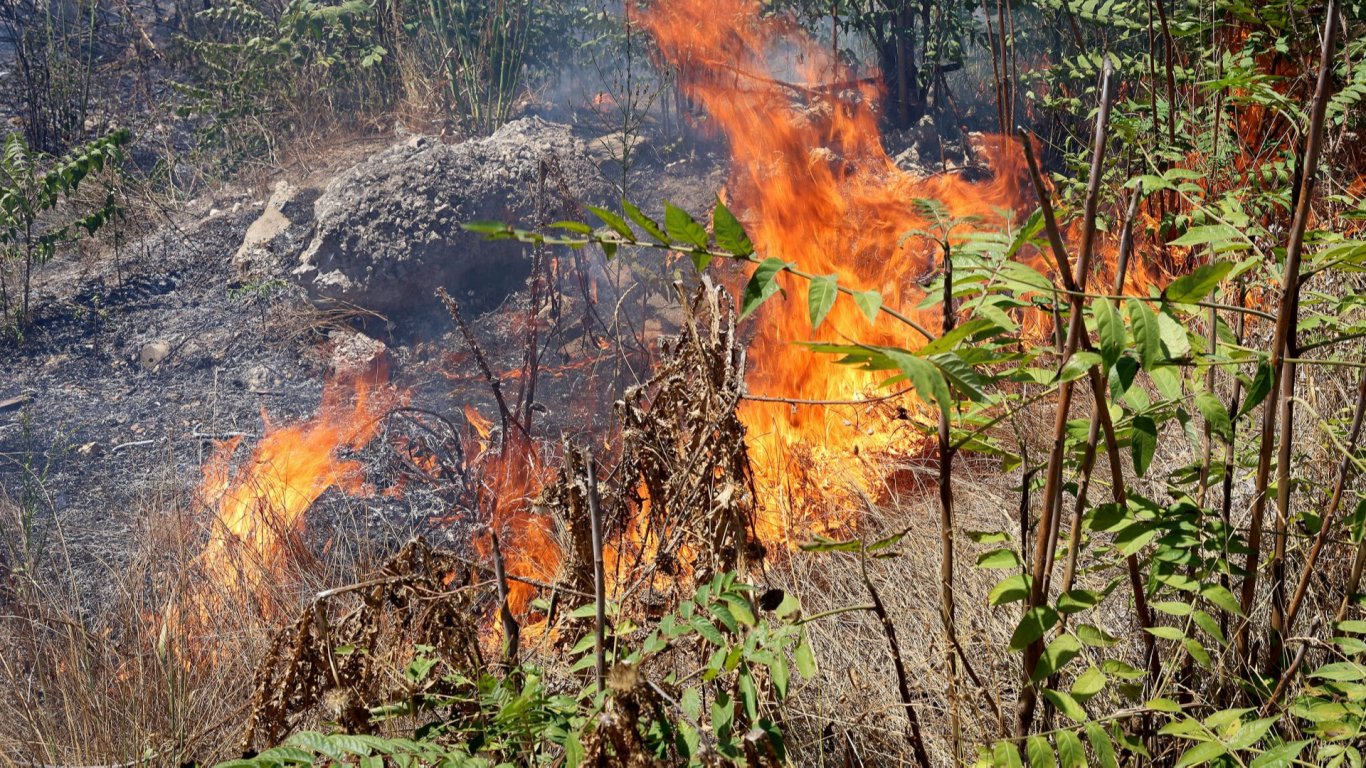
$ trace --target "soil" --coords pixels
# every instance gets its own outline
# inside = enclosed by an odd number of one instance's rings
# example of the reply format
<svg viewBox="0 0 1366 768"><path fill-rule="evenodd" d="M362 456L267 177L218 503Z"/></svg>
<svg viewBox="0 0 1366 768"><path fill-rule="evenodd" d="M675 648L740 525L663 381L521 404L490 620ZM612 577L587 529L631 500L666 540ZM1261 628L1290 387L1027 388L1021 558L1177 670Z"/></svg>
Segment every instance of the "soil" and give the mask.
<svg viewBox="0 0 1366 768"><path fill-rule="evenodd" d="M266 428L310 417L318 407L334 342L353 332L343 316L315 308L282 266L278 279L243 284L231 261L252 224L262 215L269 192L229 187L189 204L117 254L68 254L45 266L38 277L36 310L22 340L0 341L0 493L18 508L26 526L6 518L2 534L61 549L96 605L108 572L138 552L154 520L173 513L201 537L212 511L195 498L204 463L222 439L245 434L235 458L240 463ZM603 439L616 392L645 376L651 338L668 329L667 290L630 289L627 302L616 300L639 275L599 261L587 263L562 260L560 302L542 313L542 364L536 387L535 434L553 451L564 435L574 440ZM362 528L378 550L392 550L412 535L423 534L458 545L466 539L473 520L451 475L435 485L409 471L400 447L431 436L407 419L394 419L362 454L373 495L355 499L329 489L309 513L307 545L324 548L338 526ZM469 439L465 406L496 422L497 408L469 347L433 300L442 333L422 339L386 339L392 379L413 408L438 414ZM646 156L634 175L641 180L633 195L657 208L665 198L703 214L724 180L722 165L714 154L664 161ZM523 361L531 296L523 289L495 308L469 320L511 400L519 389L516 374ZM588 285L599 301L592 312L583 296ZM636 269L657 269L642 257Z"/></svg>

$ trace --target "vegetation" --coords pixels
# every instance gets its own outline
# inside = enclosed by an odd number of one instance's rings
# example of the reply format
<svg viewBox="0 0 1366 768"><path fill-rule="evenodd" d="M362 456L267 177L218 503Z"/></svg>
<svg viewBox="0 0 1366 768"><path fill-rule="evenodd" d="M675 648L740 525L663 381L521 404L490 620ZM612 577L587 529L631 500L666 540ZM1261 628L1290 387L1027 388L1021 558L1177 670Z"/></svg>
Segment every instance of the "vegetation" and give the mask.
<svg viewBox="0 0 1366 768"><path fill-rule="evenodd" d="M102 203L87 211L63 212L55 210L61 205L71 203L82 182L120 159L120 147L130 139L127 130L119 130L75 148L58 159L31 151L22 135L16 133L8 135L0 158L0 241L0 323L9 332L21 332L29 317L33 268L51 259L59 246L83 235L93 235L117 214L114 192L108 191Z"/></svg>
<svg viewBox="0 0 1366 768"><path fill-rule="evenodd" d="M770 324L779 301L802 307L812 365L845 366L915 398L895 418L926 457L914 512L889 508L804 538L794 550L750 556L727 501L753 492L747 461L706 468L707 504L631 599L609 594L603 560L651 540L623 519L601 520L599 504L659 511L672 503L627 471L597 487L599 465L565 452L565 574L515 611L498 533L481 539L470 581L415 581L385 565L380 576L330 574L338 585L277 600L302 607L292 626L263 615L221 676L187 685L170 628L138 660L176 745L140 745L133 760L226 758L189 725L216 689L244 700L246 667L262 658L255 699L214 724L246 727L248 754L222 765L591 765L972 764L984 766L1362 766L1366 731L1366 447L1366 296L1365 167L1366 28L1359 3L1203 4L1031 0L1027 2L767 2L826 38L840 60L864 59L883 74L885 124L990 128L1008 137L1032 198L997 221L959 215L942 199L902 200L924 225L896 235L932 257L913 306L838 274L817 273L745 225L742 199L698 217L666 202L660 219L629 203L542 228L478 221L469 230L531 246L539 259L552 248L630 256L636 270L682 253L701 282L735 282L739 321ZM640 195L634 140L656 120L691 118L680 82L634 21L558 2L222 0L195 14L177 92L199 144L230 165L353 112L375 120L432 109L460 135L490 134L566 61L575 34L593 39L600 125L619 134L614 182L623 196ZM87 141L80 77L45 86L32 63L21 66L27 138L11 133L0 161L0 309L19 334L28 320L33 269L116 215L115 197L88 206L75 194L85 180L121 159L127 129ZM49 683L69 666L115 674L113 643L81 632L63 638L68 654L40 654ZM531 395L510 415L497 379L448 299L502 408L500 453L528 447ZM56 71L93 54L24 32L18 55ZM707 421L671 444L692 450L734 426L687 402L674 417ZM868 323L829 342L833 311L852 307ZM270 279L238 289L233 298L261 303L284 284ZM273 706L269 746L250 752L259 714ZM81 737L79 713L37 740ZM502 488L488 481L471 507L497 506ZM129 608L140 617L170 604L160 593ZM438 634L381 641L395 624ZM780 88L838 105L838 97L782 82ZM327 612L339 595L361 606L343 618ZM75 5L93 26L99 5ZM410 611L390 624L377 611Z"/></svg>

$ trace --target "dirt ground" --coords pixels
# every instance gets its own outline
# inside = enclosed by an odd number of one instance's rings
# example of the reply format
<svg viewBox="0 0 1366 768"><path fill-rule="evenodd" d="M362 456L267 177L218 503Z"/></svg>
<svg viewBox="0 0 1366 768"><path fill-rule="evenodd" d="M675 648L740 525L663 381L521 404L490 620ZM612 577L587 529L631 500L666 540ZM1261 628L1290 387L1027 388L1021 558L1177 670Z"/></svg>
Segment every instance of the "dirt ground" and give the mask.
<svg viewBox="0 0 1366 768"><path fill-rule="evenodd" d="M204 463L220 440L243 434L239 463L266 428L306 418L316 412L329 368L330 347L350 330L344 317L312 306L284 269L272 279L243 284L231 262L249 227L262 213L269 190L229 185L147 225L150 234L122 247L118 254L69 253L44 266L37 278L35 313L22 341L0 345L0 492L20 509L21 520L5 524L37 549L57 547L90 587L85 594L98 605L102 575L136 549L151 517L173 511L193 523L207 521L212 511L195 501ZM605 424L615 392L645 376L650 337L664 330L655 310L667 304L669 272L643 258L637 262L582 264L597 285L599 326L585 331L585 303L570 278L550 332L542 335L542 363L536 389L538 436L555 445L564 433L582 438ZM364 526L382 551L391 549L418 532L459 544L467 534L465 511L451 509L452 491L404 478L394 438L412 425L396 419L362 454L374 494L360 499L328 491L310 511L308 541L324 548L335 525ZM488 419L497 414L489 389L466 346L433 296L428 298L443 334L397 339L371 323L366 330L388 344L391 379L413 406L439 415L464 428L466 404ZM649 209L666 200L704 212L725 179L721 164L713 154L665 162L646 157L635 176L650 182L634 194ZM525 290L471 322L493 366L513 376L522 363L529 298ZM339 170L381 141L303 173L313 180ZM402 482L402 493L383 492ZM623 290L639 281L654 285Z"/></svg>

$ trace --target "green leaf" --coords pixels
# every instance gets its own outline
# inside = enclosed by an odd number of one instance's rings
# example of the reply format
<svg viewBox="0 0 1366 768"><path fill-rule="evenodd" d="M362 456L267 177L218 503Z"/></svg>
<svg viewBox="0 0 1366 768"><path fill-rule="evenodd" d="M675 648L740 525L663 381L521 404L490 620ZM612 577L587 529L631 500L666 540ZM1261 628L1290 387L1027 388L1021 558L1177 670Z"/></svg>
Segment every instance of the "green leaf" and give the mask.
<svg viewBox="0 0 1366 768"><path fill-rule="evenodd" d="M1248 388L1247 398L1239 410L1238 418L1248 414L1262 402L1270 392L1273 381L1273 373L1268 363L1264 360L1259 362L1258 367L1253 379Z"/></svg>
<svg viewBox="0 0 1366 768"><path fill-rule="evenodd" d="M1060 713L1072 720L1079 723L1088 721L1089 717L1085 710L1070 694L1050 689L1044 689L1041 694L1055 706Z"/></svg>
<svg viewBox="0 0 1366 768"><path fill-rule="evenodd" d="M1092 647L1103 648L1112 647L1118 643L1119 639L1109 635L1098 628L1087 624L1079 624L1075 632L1077 636L1087 645Z"/></svg>
<svg viewBox="0 0 1366 768"><path fill-rule="evenodd" d="M1036 665L1031 677L1035 683L1054 674L1079 654L1082 648L1082 643L1075 637L1069 634L1062 634L1052 641L1047 647Z"/></svg>
<svg viewBox="0 0 1366 768"><path fill-rule="evenodd" d="M781 700L787 697L789 678L789 671L786 656L782 652L775 654L773 662L768 665L771 681L778 699Z"/></svg>
<svg viewBox="0 0 1366 768"><path fill-rule="evenodd" d="M1052 748L1045 736L1033 735L1027 738L1025 747L1026 755L1031 768L1053 768L1056 764Z"/></svg>
<svg viewBox="0 0 1366 768"><path fill-rule="evenodd" d="M656 222L645 214L635 205L623 199L622 206L627 216L660 244L668 246L672 244L669 238Z"/></svg>
<svg viewBox="0 0 1366 768"><path fill-rule="evenodd" d="M1011 651L1021 651L1040 638L1058 622L1058 614L1051 608L1047 606L1037 606L1026 611L1017 625L1012 635L1009 645Z"/></svg>
<svg viewBox="0 0 1366 768"><path fill-rule="evenodd" d="M928 358L939 368L945 378L952 384L955 389L975 402L983 402L987 400L986 383L973 367L966 362L956 352L950 351L932 355Z"/></svg>
<svg viewBox="0 0 1366 768"><path fill-rule="evenodd" d="M1242 612L1238 599L1226 588L1217 584L1212 584L1201 589L1201 595L1221 609L1234 615L1241 616Z"/></svg>
<svg viewBox="0 0 1366 768"><path fill-rule="evenodd" d="M1099 299L1091 305L1099 335L1101 355L1104 369L1109 371L1123 354L1126 340L1126 332L1122 317L1113 303L1108 299Z"/></svg>
<svg viewBox="0 0 1366 768"><path fill-rule="evenodd" d="M870 323L875 321L882 305L882 298L879 292L872 290L854 292L851 294L853 299Z"/></svg>
<svg viewBox="0 0 1366 768"><path fill-rule="evenodd" d="M1190 247L1202 245L1211 245L1216 252L1227 249L1235 244L1244 246L1248 245L1243 239L1238 229L1226 224L1215 224L1190 227L1182 236L1174 240L1170 241L1169 245L1185 247Z"/></svg>
<svg viewBox="0 0 1366 768"><path fill-rule="evenodd" d="M741 224L728 208L718 200L713 216L713 228L717 244L722 248L741 258L747 258L754 254L755 248Z"/></svg>
<svg viewBox="0 0 1366 768"><path fill-rule="evenodd" d="M1209 668L1212 664L1211 656L1200 642L1193 638L1187 637L1182 642L1187 651L1197 662L1202 668Z"/></svg>
<svg viewBox="0 0 1366 768"><path fill-rule="evenodd" d="M1087 762L1084 748L1078 736L1071 731L1058 731L1055 736L1060 768L1087 768Z"/></svg>
<svg viewBox="0 0 1366 768"><path fill-rule="evenodd" d="M813 330L819 329L834 304L838 294L837 281L837 274L813 277L808 287L808 308L811 325Z"/></svg>
<svg viewBox="0 0 1366 768"><path fill-rule="evenodd" d="M1131 451L1136 474L1140 477L1145 475L1155 454L1157 442L1157 429L1153 419L1147 416L1136 416L1133 420L1133 425L1131 441Z"/></svg>
<svg viewBox="0 0 1366 768"><path fill-rule="evenodd" d="M624 219L608 209L595 206L588 206L589 210L593 212L599 219L611 229L623 238L627 240L635 240L636 236L634 232L629 226Z"/></svg>
<svg viewBox="0 0 1366 768"><path fill-rule="evenodd" d="M1280 718L1274 717L1256 719L1249 722L1241 722L1236 731L1225 741L1228 748L1235 751L1247 749L1259 742Z"/></svg>
<svg viewBox="0 0 1366 768"><path fill-rule="evenodd" d="M1008 741L997 741L994 746L992 756L992 763L995 768L1023 768L1019 754L1014 744Z"/></svg>
<svg viewBox="0 0 1366 768"><path fill-rule="evenodd" d="M1199 267L1169 284L1162 294L1165 301L1188 304L1204 300L1209 293L1223 280L1234 267L1233 262L1218 261ZM1194 229L1186 233L1180 240L1190 237Z"/></svg>
<svg viewBox="0 0 1366 768"><path fill-rule="evenodd" d="M1208 741L1196 745L1185 751L1176 762L1175 768L1185 768L1204 764L1227 753L1227 748L1220 742Z"/></svg>
<svg viewBox="0 0 1366 768"><path fill-rule="evenodd" d="M1185 326L1183 325L1167 311L1156 314L1161 340L1169 359L1180 359L1189 356L1192 350L1188 337L1188 332Z"/></svg>
<svg viewBox="0 0 1366 768"><path fill-rule="evenodd" d="M1195 403L1213 434L1226 442L1233 441L1232 424L1225 406L1214 394L1206 391L1195 396Z"/></svg>
<svg viewBox="0 0 1366 768"><path fill-rule="evenodd" d="M776 280L777 275L789 268L790 264L774 257L770 257L761 262L755 269L744 291L740 319L744 319L770 298L779 292L780 288Z"/></svg>
<svg viewBox="0 0 1366 768"><path fill-rule="evenodd" d="M1070 691L1071 695L1079 701L1083 703L1101 692L1109 680L1103 671L1093 665L1075 679Z"/></svg>
<svg viewBox="0 0 1366 768"><path fill-rule="evenodd" d="M753 677L747 664L740 667L737 684L737 688L741 702L748 717L751 721L757 719L758 711L758 697Z"/></svg>
<svg viewBox="0 0 1366 768"><path fill-rule="evenodd" d="M807 680L811 680L815 677L817 670L815 659L810 645L803 632L802 637L794 653L794 659L798 670L802 677Z"/></svg>
<svg viewBox="0 0 1366 768"><path fill-rule="evenodd" d="M1155 312L1144 302L1130 299L1126 304L1126 311L1128 315L1134 340L1138 348L1140 364L1144 370L1152 370L1161 360L1161 332Z"/></svg>
<svg viewBox="0 0 1366 768"><path fill-rule="evenodd" d="M988 600L990 605L997 606L1024 599L1029 593L1029 577L1024 574L1015 574L999 582L989 593Z"/></svg>
<svg viewBox="0 0 1366 768"><path fill-rule="evenodd" d="M588 225L578 221L567 220L555 222L549 226L581 234L589 235L593 234L593 229Z"/></svg>
<svg viewBox="0 0 1366 768"><path fill-rule="evenodd" d="M922 400L936 405L947 414L952 402L947 383L937 367L931 362L906 351L889 348L882 350L897 368L910 382Z"/></svg>
<svg viewBox="0 0 1366 768"><path fill-rule="evenodd" d="M716 646L725 646L725 641L723 635L717 627L699 614L692 617L689 623L698 633L701 636Z"/></svg>
<svg viewBox="0 0 1366 768"><path fill-rule="evenodd" d="M1099 724L1094 722L1088 722L1086 726L1087 737L1098 760L1103 768L1119 768L1113 744L1109 736Z"/></svg>
<svg viewBox="0 0 1366 768"><path fill-rule="evenodd" d="M1182 711L1181 705L1176 701L1166 698L1152 698L1146 702L1145 707L1154 711L1175 714L1180 714Z"/></svg>
<svg viewBox="0 0 1366 768"><path fill-rule="evenodd" d="M708 237L704 228L693 219L691 215L684 210L665 201L665 228L669 237L675 242L689 245L699 249L706 249L708 244Z"/></svg>
<svg viewBox="0 0 1366 768"><path fill-rule="evenodd" d="M977 567L987 569L1017 569L1020 565L1020 561L1016 552L1011 549L998 549L979 555L976 563Z"/></svg>
<svg viewBox="0 0 1366 768"><path fill-rule="evenodd" d="M1339 682L1357 681L1366 678L1366 668L1360 664L1351 662L1337 662L1328 664L1308 673L1309 677Z"/></svg>
<svg viewBox="0 0 1366 768"><path fill-rule="evenodd" d="M701 715L701 699L699 691L696 687L689 687L684 689L680 701L684 713L692 720L698 720Z"/></svg>
<svg viewBox="0 0 1366 768"><path fill-rule="evenodd" d="M1179 628L1168 626L1154 626L1146 629L1146 631L1158 638L1175 641L1185 640L1185 635Z"/></svg>
<svg viewBox="0 0 1366 768"><path fill-rule="evenodd" d="M1069 358L1059 374L1059 381L1074 381L1086 375L1089 370L1102 362L1102 358L1095 353L1087 351L1077 351Z"/></svg>
<svg viewBox="0 0 1366 768"><path fill-rule="evenodd" d="M1291 742L1287 742L1267 750L1260 755L1250 763L1249 768L1288 768L1293 765L1304 748L1311 743L1311 740L1299 740Z"/></svg>

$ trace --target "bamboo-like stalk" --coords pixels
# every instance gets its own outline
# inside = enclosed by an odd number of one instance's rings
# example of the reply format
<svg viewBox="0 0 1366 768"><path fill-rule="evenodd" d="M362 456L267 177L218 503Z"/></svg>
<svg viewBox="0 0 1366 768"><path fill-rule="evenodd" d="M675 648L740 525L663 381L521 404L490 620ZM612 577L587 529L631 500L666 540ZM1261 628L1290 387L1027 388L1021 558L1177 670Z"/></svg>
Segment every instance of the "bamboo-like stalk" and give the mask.
<svg viewBox="0 0 1366 768"><path fill-rule="evenodd" d="M1064 593L1072 588L1081 534L1081 523L1097 451L1099 436L1104 435L1111 476L1111 487L1115 504L1127 506L1127 491L1122 472L1122 461L1112 421L1109 416L1104 381L1098 370L1093 369L1087 373L1095 404L1083 458L1068 547L1068 555L1061 589ZM1068 268L1068 258L1041 173L1026 137L1025 154L1032 181L1041 205L1045 224L1060 276L1070 294L1083 295L1075 286ZM1126 557L1126 567L1140 628L1150 677L1155 680L1158 673L1155 638L1145 630L1153 626L1136 553ZM1121 231L1116 263L1115 292L1121 294L1133 246L1133 224L1137 217L1141 195L1135 194L1130 201ZM1091 349L1089 339L1083 338L1081 342L1084 348Z"/></svg>
<svg viewBox="0 0 1366 768"><path fill-rule="evenodd" d="M595 681L599 694L604 690L605 664L605 638L606 616L604 550L600 505L595 466L590 452L583 450L581 454L581 460L586 476L588 510L590 519L594 576L595 624L594 631L595 669Z"/></svg>
<svg viewBox="0 0 1366 768"><path fill-rule="evenodd" d="M954 511L952 481L952 467L955 451L952 444L948 409L950 404L944 403L939 410L938 431L940 522L941 565L940 572L941 617L945 641L945 662L948 681L949 715L953 757L956 765L962 763L962 739L957 682L956 648L958 648L954 594ZM956 318L953 307L953 290L952 249L945 232L943 258L942 333L947 334L954 329Z"/></svg>
<svg viewBox="0 0 1366 768"><path fill-rule="evenodd" d="M1271 477L1272 452L1279 432L1277 508L1278 513L1273 561L1279 567L1284 555L1285 532L1288 521L1290 493L1290 465L1293 454L1293 404L1294 382L1290 363L1297 313L1304 239L1310 213L1332 75L1332 54L1336 42L1339 0L1329 0L1325 24L1318 77L1314 96L1294 219L1289 235L1283 272L1282 293L1271 351L1272 385L1264 409L1253 505L1247 543L1248 549L1240 598L1240 607L1245 615L1251 612L1256 595L1267 494ZM1280 651L1280 638L1284 617L1282 605L1273 605L1268 646L1268 668L1278 668ZM1248 623L1243 622L1235 635L1235 646L1241 658L1249 663ZM1273 574L1272 595L1283 594L1283 574Z"/></svg>
<svg viewBox="0 0 1366 768"><path fill-rule="evenodd" d="M503 647L504 663L510 668L515 667L519 651L520 629L510 607L508 581L504 559L501 549L497 532L490 528L490 536L499 603L499 614L503 631Z"/></svg>
<svg viewBox="0 0 1366 768"><path fill-rule="evenodd" d="M1027 611L1043 606L1047 598L1045 584L1057 543L1063 483L1062 479L1068 420L1074 388L1074 381L1064 381L1060 388L1042 505L1042 513L1036 529L1036 538ZM1113 66L1108 56L1103 65L1099 110L1095 124L1092 159L1083 216L1083 231L1078 259L1075 263L1071 283L1083 292L1090 272L1103 166L1108 135ZM1031 679L1043 649L1042 635L1025 649L1021 695L1017 704L1016 735L1021 738L1029 732L1037 702L1037 689ZM1066 340L1060 365L1065 365L1078 348L1085 333L1085 300L1074 292L1069 295L1071 306Z"/></svg>

